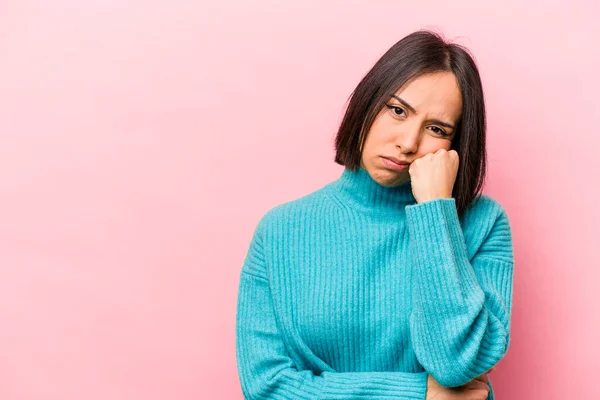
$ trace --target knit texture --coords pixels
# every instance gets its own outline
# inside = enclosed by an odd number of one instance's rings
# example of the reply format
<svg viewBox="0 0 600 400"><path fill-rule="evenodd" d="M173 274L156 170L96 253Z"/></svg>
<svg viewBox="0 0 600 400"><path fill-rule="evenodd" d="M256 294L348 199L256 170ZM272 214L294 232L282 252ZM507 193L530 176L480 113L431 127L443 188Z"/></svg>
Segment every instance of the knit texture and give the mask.
<svg viewBox="0 0 600 400"><path fill-rule="evenodd" d="M271 208L262 216L255 229L240 275L236 320L236 355L241 388L246 399L367 399L424 400L426 395L428 373L443 386L452 387L465 384L492 368L504 357L509 347L513 276L513 251L510 227L506 212L499 203L488 195L483 195L468 208L463 217L459 219L454 198L416 203L409 181L391 188L378 184L365 169L359 168L354 171L345 168L338 179L303 197ZM490 399L494 399L490 378Z"/></svg>

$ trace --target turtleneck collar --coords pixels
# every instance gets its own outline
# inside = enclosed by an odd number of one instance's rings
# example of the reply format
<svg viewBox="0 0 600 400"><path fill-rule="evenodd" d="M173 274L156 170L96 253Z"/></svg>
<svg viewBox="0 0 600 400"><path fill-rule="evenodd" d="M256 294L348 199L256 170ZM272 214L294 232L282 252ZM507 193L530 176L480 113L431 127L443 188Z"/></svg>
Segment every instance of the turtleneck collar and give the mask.
<svg viewBox="0 0 600 400"><path fill-rule="evenodd" d="M413 195L410 180L393 187L387 187L380 184L372 178L368 171L358 166L355 172L346 167L339 178L330 184L331 190L335 197L344 204L363 213L374 215L397 215L403 212L406 205L415 204L416 200Z"/></svg>

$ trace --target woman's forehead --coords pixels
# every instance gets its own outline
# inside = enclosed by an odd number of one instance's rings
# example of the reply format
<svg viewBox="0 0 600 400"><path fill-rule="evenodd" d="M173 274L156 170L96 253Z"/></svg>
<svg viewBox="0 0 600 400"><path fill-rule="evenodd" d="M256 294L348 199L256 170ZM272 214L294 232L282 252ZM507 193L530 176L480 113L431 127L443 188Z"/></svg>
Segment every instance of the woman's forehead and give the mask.
<svg viewBox="0 0 600 400"><path fill-rule="evenodd" d="M462 111L462 94L455 76L449 72L423 75L410 81L395 93L391 97L401 103L411 111L416 114L424 112L430 114L435 114L439 116L458 117Z"/></svg>

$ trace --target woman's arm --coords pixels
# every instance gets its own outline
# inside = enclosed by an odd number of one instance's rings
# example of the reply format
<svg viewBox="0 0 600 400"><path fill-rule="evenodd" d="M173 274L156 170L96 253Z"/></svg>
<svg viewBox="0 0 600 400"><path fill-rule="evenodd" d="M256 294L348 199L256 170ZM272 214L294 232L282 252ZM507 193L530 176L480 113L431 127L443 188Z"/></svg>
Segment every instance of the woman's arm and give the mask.
<svg viewBox="0 0 600 400"><path fill-rule="evenodd" d="M244 397L248 399L279 399L284 400L307 399L339 399L352 400L365 399L424 400L427 388L427 373L379 372L350 372L344 373L326 372L316 375L311 370L299 370L289 355L280 334L274 312L269 283L265 268L261 230L263 224L259 223L254 235L241 272L236 319L236 348L238 372Z"/></svg>
<svg viewBox="0 0 600 400"><path fill-rule="evenodd" d="M513 252L510 225L505 211L494 199L487 197L479 199L478 209L464 217L472 219L481 218L487 221L473 239L482 243L470 259L457 212L454 198L441 198L406 207L413 272L413 310L410 318L411 338L416 356L425 369L430 374L443 386L452 387L463 385L492 368L504 357L509 347L513 276Z"/></svg>

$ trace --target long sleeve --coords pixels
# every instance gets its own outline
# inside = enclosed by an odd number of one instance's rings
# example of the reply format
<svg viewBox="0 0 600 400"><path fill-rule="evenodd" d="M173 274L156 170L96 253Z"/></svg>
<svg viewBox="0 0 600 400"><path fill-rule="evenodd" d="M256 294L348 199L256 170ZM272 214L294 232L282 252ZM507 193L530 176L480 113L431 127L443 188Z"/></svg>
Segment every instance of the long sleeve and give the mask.
<svg viewBox="0 0 600 400"><path fill-rule="evenodd" d="M271 293L267 271L265 265L265 255L261 232L264 217L254 234L241 272L236 319L236 348L238 372L243 393L246 399L293 399L338 399L353 400L364 399L425 400L427 385L427 373L383 372L344 372L324 371L318 376L310 370L299 370L289 355L279 328Z"/></svg>
<svg viewBox="0 0 600 400"><path fill-rule="evenodd" d="M509 347L513 273L513 252L510 226L505 210L492 198L483 199L478 211L467 216L472 220L480 218L484 221L472 235L481 235L480 245L470 258L463 231L460 224L454 198L443 198L412 205L406 207L408 229L410 236L410 251L413 264L413 308L410 319L411 338L416 356L426 371L443 386L452 387L463 385L496 365L505 355Z"/></svg>

